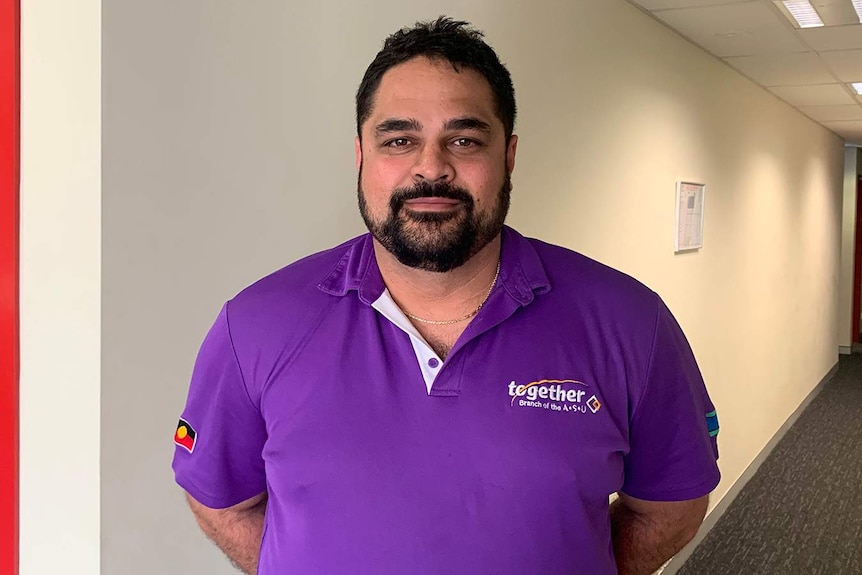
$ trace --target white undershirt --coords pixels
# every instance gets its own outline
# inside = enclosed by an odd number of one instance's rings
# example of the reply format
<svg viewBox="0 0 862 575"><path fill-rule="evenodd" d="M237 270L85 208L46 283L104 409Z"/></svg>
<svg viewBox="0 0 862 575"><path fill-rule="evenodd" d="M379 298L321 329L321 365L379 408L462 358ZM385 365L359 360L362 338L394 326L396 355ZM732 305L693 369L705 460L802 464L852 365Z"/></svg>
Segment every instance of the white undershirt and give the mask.
<svg viewBox="0 0 862 575"><path fill-rule="evenodd" d="M443 361L436 353L405 315L392 298L387 288L382 294L371 306L409 336L417 360L426 385L427 392L430 396L433 383L437 375L443 366Z"/></svg>

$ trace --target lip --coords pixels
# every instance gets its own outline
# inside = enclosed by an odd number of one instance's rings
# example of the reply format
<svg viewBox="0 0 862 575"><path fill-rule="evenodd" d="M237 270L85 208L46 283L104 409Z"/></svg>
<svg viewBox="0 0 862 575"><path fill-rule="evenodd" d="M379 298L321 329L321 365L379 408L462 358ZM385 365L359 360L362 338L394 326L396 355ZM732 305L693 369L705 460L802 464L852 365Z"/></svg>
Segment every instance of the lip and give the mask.
<svg viewBox="0 0 862 575"><path fill-rule="evenodd" d="M455 208L462 204L460 201L455 199L434 197L427 198L420 198L409 200L404 203L405 206L415 210L446 210Z"/></svg>

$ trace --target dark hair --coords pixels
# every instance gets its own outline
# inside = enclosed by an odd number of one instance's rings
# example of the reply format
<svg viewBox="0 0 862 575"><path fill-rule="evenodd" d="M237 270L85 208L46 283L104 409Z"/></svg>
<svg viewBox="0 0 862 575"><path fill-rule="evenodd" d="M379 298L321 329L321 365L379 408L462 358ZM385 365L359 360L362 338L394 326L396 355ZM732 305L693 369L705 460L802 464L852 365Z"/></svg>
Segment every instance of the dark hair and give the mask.
<svg viewBox="0 0 862 575"><path fill-rule="evenodd" d="M391 68L419 56L448 61L457 71L462 67L471 69L482 75L489 83L494 96L496 112L504 127L507 141L513 133L516 113L514 90L510 74L491 47L483 39L483 33L468 27L469 23L442 16L431 22L417 22L413 28L404 28L388 37L383 46L367 69L356 94L356 110L357 132L361 139L361 127L370 115L376 93L384 73Z"/></svg>

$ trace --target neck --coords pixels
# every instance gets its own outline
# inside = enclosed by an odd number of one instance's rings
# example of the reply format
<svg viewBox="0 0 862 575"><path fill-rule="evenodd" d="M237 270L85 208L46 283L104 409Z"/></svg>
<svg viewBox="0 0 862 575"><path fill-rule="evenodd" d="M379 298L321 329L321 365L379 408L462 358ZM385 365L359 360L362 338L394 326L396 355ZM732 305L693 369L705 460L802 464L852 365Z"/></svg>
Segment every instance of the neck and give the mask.
<svg viewBox="0 0 862 575"><path fill-rule="evenodd" d="M460 317L473 311L482 303L495 276L500 255L501 238L497 237L462 266L446 273L432 272L409 267L402 264L375 240L374 245L375 253L383 280L396 303L406 312L431 320L445 321Z"/></svg>

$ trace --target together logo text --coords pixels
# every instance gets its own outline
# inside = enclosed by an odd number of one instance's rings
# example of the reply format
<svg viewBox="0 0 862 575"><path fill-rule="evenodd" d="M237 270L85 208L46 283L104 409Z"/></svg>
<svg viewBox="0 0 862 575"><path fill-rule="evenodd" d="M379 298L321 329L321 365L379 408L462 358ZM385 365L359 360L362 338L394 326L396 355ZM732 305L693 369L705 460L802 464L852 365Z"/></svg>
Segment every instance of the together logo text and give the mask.
<svg viewBox="0 0 862 575"><path fill-rule="evenodd" d="M583 400L588 393L584 388L590 387L585 383L577 380L561 380L545 379L521 385L512 380L508 386L508 392L511 397L511 405L523 407L543 408L554 411L587 413L589 409L594 415L603 406L594 393L587 401Z"/></svg>

